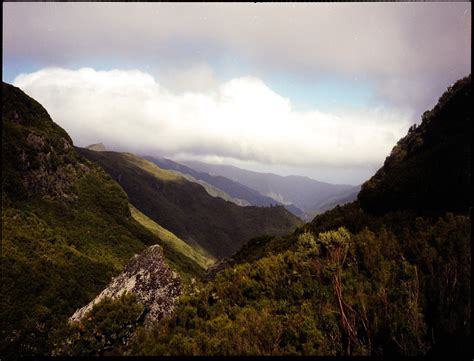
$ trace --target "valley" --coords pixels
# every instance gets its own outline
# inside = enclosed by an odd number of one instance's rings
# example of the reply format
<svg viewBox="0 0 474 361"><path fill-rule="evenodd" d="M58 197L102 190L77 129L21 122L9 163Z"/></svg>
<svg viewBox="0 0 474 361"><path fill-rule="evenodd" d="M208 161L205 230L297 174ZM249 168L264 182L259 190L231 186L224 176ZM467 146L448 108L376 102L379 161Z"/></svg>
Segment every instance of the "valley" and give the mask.
<svg viewBox="0 0 474 361"><path fill-rule="evenodd" d="M428 354L465 356L470 337L470 201L467 196L470 188L471 82L470 76L460 80L443 95L436 106L396 144L378 172L360 187L329 184L303 177L262 174L232 167L190 162L185 165L166 159L109 151L100 143L87 148L75 147L69 135L51 119L45 108L17 88L3 82L2 131L2 333L1 352L8 357L39 355L85 356L90 355L331 355L400 356ZM307 223L288 211L289 203L315 217Z"/></svg>

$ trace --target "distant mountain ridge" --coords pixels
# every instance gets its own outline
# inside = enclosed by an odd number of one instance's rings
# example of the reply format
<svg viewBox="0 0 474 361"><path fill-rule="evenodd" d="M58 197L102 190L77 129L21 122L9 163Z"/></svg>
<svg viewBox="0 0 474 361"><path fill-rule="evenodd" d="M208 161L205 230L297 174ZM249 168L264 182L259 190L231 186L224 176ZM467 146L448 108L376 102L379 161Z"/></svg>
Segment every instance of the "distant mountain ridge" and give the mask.
<svg viewBox="0 0 474 361"><path fill-rule="evenodd" d="M445 92L433 110L425 113L419 126L412 126L407 135L399 141L376 174L362 185L358 200L323 213L291 234L283 237L258 237L247 243L236 254L211 266L205 288L180 304L170 318L163 321L146 341L134 345L135 355L155 354L200 355L323 355L399 359L416 358L462 360L472 358L471 296L472 210L471 154L472 140L472 90L470 76L457 82ZM170 348L170 340L178 347Z"/></svg>
<svg viewBox="0 0 474 361"><path fill-rule="evenodd" d="M305 212L310 212L318 210L332 199L336 199L341 195L357 191L359 187L350 185L338 184L333 184L319 181L303 176L281 176L270 173L262 173L241 169L237 167L229 165L219 165L211 164L195 161L183 161L183 163L196 170L202 172L206 172L212 175L219 175L225 177L257 191L265 196L270 197L283 204L292 204ZM356 194L349 201L356 198Z"/></svg>
<svg viewBox="0 0 474 361"><path fill-rule="evenodd" d="M294 205L285 205L270 197L262 195L258 191L223 176L217 175L211 175L205 172L196 171L192 168L169 159L149 156L144 156L144 158L154 163L163 169L174 170L191 176L198 180L201 180L218 188L234 198L243 200L254 206L267 207L273 205L282 205L292 213L299 217L303 216L303 211Z"/></svg>
<svg viewBox="0 0 474 361"><path fill-rule="evenodd" d="M213 256L218 258L231 255L245 243L252 238L263 234L274 235L280 235L291 232L298 226L302 224L301 220L282 207L241 207L217 197L210 196L201 185L189 181L176 173L162 169L155 164L142 158L129 153L105 152L96 152L81 148L76 148L79 153L90 160L98 163L121 185L128 195L131 204L141 212L185 241L191 244L197 244Z"/></svg>
<svg viewBox="0 0 474 361"><path fill-rule="evenodd" d="M103 143L99 143L95 144L92 144L86 147L87 149L95 151L105 151L107 150Z"/></svg>

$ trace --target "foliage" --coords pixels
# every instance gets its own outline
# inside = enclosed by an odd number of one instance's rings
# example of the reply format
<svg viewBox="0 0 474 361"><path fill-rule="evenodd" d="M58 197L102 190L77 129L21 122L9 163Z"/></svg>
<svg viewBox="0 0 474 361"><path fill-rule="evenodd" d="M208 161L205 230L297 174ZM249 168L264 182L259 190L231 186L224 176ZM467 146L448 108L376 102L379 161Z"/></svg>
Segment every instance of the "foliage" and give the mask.
<svg viewBox="0 0 474 361"><path fill-rule="evenodd" d="M169 231L159 225L130 204L131 213L133 218L154 234L160 239L160 244L163 248L165 257L170 265L189 281L192 278L199 278L203 276L208 267L214 263L215 259L209 255L203 250L196 246L192 247Z"/></svg>
<svg viewBox="0 0 474 361"><path fill-rule="evenodd" d="M375 233L366 229L354 236L342 227L337 230L320 233L317 237L308 231L299 236L296 249L264 257L252 263L243 263L218 273L215 279L183 299L172 317L161 322L154 331L140 330L131 345L130 353L136 355L333 355L381 355L394 354L407 355L423 353L426 349L426 326L422 311L422 298L420 294L420 273L417 266L403 258L395 235L385 229Z"/></svg>
<svg viewBox="0 0 474 361"><path fill-rule="evenodd" d="M272 235L282 235L292 231L303 222L282 207L271 207L267 208L253 207L241 207L217 197L211 197L201 185L191 182L173 172L164 170L160 168L151 162L128 153L106 152L98 152L77 148L80 154L101 165L123 188L127 193L131 204L152 220L192 246L198 246L208 253L213 257L220 258L229 256L250 239L254 237L267 234Z"/></svg>
<svg viewBox="0 0 474 361"><path fill-rule="evenodd" d="M289 235L282 237L259 237L253 239L227 261L227 265L207 284L199 285L195 292L183 298L175 313L151 330L139 329L127 353L134 355L354 355L389 356L419 355L442 356L453 358L471 356L470 270L471 260L469 204L471 119L469 110L470 76L456 83L442 98L434 110L424 115L423 123L418 127L412 127L408 135L400 141L377 174L363 186L358 201L328 211Z"/></svg>
<svg viewBox="0 0 474 361"><path fill-rule="evenodd" d="M472 138L471 75L460 80L446 91L432 110L424 113L421 124L417 127L412 127L407 135L399 141L385 161L384 165L371 179L364 183L358 197L361 206L365 211L376 214L382 214L390 211L412 209L425 214L439 214L447 211L464 212L469 209L471 199L467 196L471 190L471 144Z"/></svg>
<svg viewBox="0 0 474 361"><path fill-rule="evenodd" d="M0 324L1 335L0 352L6 358L48 354L48 336L50 329L59 327L76 309L87 303L107 284L111 277L118 273L131 256L142 251L148 245L158 243L159 239L131 218L126 194L102 169L78 155L72 146L71 140L64 130L55 124L41 105L16 88L3 83L2 126L2 226Z"/></svg>
<svg viewBox="0 0 474 361"><path fill-rule="evenodd" d="M51 336L54 341L55 337L59 340L52 352L52 356L90 356L109 355L113 354L126 343L145 314L145 307L136 302L136 297L132 294L123 294L122 296L114 300L106 298L97 303L84 317L80 322L70 322L68 325Z"/></svg>

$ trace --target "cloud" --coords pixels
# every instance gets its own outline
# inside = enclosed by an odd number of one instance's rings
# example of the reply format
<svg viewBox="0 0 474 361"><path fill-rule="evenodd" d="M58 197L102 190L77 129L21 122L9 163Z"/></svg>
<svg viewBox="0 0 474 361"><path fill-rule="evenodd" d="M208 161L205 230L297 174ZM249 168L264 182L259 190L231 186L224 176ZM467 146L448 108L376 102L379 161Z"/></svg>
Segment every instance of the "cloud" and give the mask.
<svg viewBox="0 0 474 361"><path fill-rule="evenodd" d="M404 135L412 121L411 115L392 108L376 107L341 113L328 113L315 110L301 112L293 110L290 100L281 96L268 87L263 81L255 77L245 77L235 78L204 91L173 92L159 83L149 74L136 70L121 70L99 71L89 68L70 70L58 68L47 68L36 72L19 75L13 83L43 104L56 122L66 129L77 145L82 146L98 142L121 149L142 153L202 159L213 157L292 166L328 165L335 166L363 166L380 164L400 137Z"/></svg>
<svg viewBox="0 0 474 361"><path fill-rule="evenodd" d="M380 97L398 106L402 103L422 114L427 104L432 104L449 84L470 72L471 54L471 2L406 3L261 3L233 4L185 3L4 3L3 31L4 63L17 64L23 59L44 66L94 66L98 63L105 64L107 69L124 64L145 70L143 65L150 66L188 68L197 64L217 64L223 68L245 67L262 78L265 72L294 74L311 83L328 74L354 78L374 80L378 85ZM212 81L212 76L203 69L198 85L190 90L201 90ZM240 76L240 73L232 73L231 77Z"/></svg>
<svg viewBox="0 0 474 361"><path fill-rule="evenodd" d="M151 69L151 74L156 74L160 83L171 91L176 92L200 92L215 89L218 85L218 81L212 68L208 64L202 63L198 63L185 67L173 67L169 68L164 71L158 67Z"/></svg>

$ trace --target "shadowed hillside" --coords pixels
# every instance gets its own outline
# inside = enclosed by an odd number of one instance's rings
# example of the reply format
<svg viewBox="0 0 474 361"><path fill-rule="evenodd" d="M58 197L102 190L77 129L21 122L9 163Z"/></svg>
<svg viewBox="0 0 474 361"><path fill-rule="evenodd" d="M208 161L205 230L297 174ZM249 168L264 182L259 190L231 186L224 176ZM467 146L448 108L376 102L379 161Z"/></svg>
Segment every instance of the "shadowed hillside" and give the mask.
<svg viewBox="0 0 474 361"><path fill-rule="evenodd" d="M198 245L215 257L224 257L232 254L251 238L261 234L280 235L293 231L302 222L282 207L241 207L220 198L210 196L201 185L189 181L175 173L161 169L153 163L137 156L127 153L105 152L97 152L78 148L79 153L91 160L99 163L123 188L127 193L132 204L139 210L153 220L190 244Z"/></svg>
<svg viewBox="0 0 474 361"><path fill-rule="evenodd" d="M395 358L412 355L449 359L467 359L472 357L471 322L471 221L469 212L470 160L471 113L466 110L472 80L468 77L459 81L442 96L438 104L414 135L413 130L399 142L381 170L364 185L359 200L327 211L292 234L282 237L258 237L246 244L234 255L213 268L208 282L184 298L170 319L161 321L153 331L140 330L128 353L135 355L272 355L371 356ZM460 189L451 189L455 180L445 183L431 176L449 177L451 172ZM439 194L442 189L449 194Z"/></svg>
<svg viewBox="0 0 474 361"><path fill-rule="evenodd" d="M471 75L457 82L440 98L438 104L430 111L426 111L419 126L412 126L408 134L400 140L386 159L382 168L368 181L364 183L358 197L361 207L366 211L378 214L401 209L411 209L427 214L437 214L444 211L466 211L472 203L471 175L472 107Z"/></svg>
<svg viewBox="0 0 474 361"><path fill-rule="evenodd" d="M223 191L230 196L234 198L243 200L254 206L262 206L281 205L283 204L274 199L263 195L257 191L225 177L217 175L213 175L203 172L199 172L191 168L168 159L152 157L143 157L164 169L174 170L191 176L198 180L206 182ZM303 211L293 205L284 205L287 210L299 217L303 216Z"/></svg>
<svg viewBox="0 0 474 361"><path fill-rule="evenodd" d="M149 245L158 243L159 239L132 218L128 206L127 194L101 168L77 154L67 133L52 121L46 110L37 102L15 87L2 83L2 210L1 295L0 308L1 330L0 353L4 357L40 354L46 354L48 349L48 332L67 318L78 307L90 301L135 253L139 253Z"/></svg>

